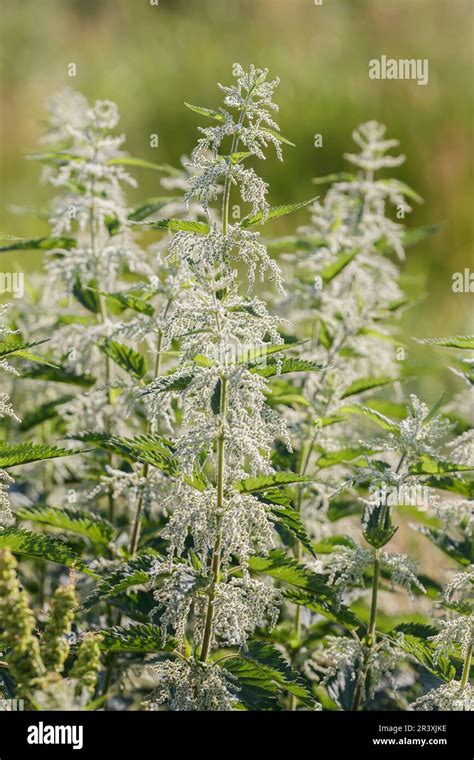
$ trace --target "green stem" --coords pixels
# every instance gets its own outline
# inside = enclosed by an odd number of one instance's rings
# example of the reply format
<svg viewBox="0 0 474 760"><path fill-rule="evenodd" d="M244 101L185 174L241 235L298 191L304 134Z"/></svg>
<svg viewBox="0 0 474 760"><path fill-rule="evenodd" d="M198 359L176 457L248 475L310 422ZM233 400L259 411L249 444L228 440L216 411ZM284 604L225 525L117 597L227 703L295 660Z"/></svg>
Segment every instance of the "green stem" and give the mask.
<svg viewBox="0 0 474 760"><path fill-rule="evenodd" d="M224 186L222 214L223 222L222 230L224 235L227 234L229 214L229 210L231 187L231 176L230 165L229 167L229 171L226 177ZM245 119L247 108L253 92L253 88L249 92L241 112L237 126L241 127ZM240 139L239 133L240 129L234 134L232 141L230 155L232 156L237 150Z"/></svg>
<svg viewBox="0 0 474 760"><path fill-rule="evenodd" d="M96 243L96 226L94 196L94 186L93 184L91 189L92 197L92 201L89 213L89 221L91 249L94 257L97 258ZM112 378L112 365L110 357L105 354L105 383L107 391L107 400L110 407L113 402L112 390L111 386ZM108 319L106 299L101 291L99 297L100 314L99 319L102 324L106 324ZM108 509L110 522L114 525L115 515L115 510L114 501L111 489L109 487L108 496ZM108 463L110 467L113 461L112 454L108 453ZM108 418L106 420L106 431L109 430ZM98 286L101 287L101 282Z"/></svg>
<svg viewBox="0 0 474 760"><path fill-rule="evenodd" d="M299 470L299 474L303 476L305 475L309 465L314 444L317 436L318 428L316 428L306 452L302 451L302 457ZM296 605L294 625L294 633L296 641L299 641L301 637L301 605ZM298 494L296 506L298 513L301 511L303 492L304 486L300 485L298 489ZM303 546L298 540L296 544L295 557L299 564L303 555ZM290 708L292 711L296 710L298 699L293 693L290 699Z"/></svg>
<svg viewBox="0 0 474 760"><path fill-rule="evenodd" d="M140 536L140 531L142 514L144 499L143 489L138 499L134 517L130 542L130 554L133 558L137 549ZM144 463L142 470L142 478L147 478L149 469L148 464Z"/></svg>
<svg viewBox="0 0 474 760"><path fill-rule="evenodd" d="M211 569L212 577L209 592L202 646L200 656L200 662L206 662L208 657L211 642L213 618L214 614L215 590L219 577L220 571L221 551L221 528L218 524L218 530L211 563ZM227 409L227 378L223 376L221 379L221 398L220 403L221 429L217 444L218 448L217 479L217 519L219 524L224 502L225 449L225 421Z"/></svg>
<svg viewBox="0 0 474 760"><path fill-rule="evenodd" d="M113 403L112 387L111 387L113 371L112 360L108 355L105 355L105 380L107 391L107 397L108 403L111 407ZM107 305L105 296L101 293L99 297L100 311L100 320L102 324L106 324L108 319Z"/></svg>
<svg viewBox="0 0 474 760"><path fill-rule="evenodd" d="M365 641L366 649L357 687L354 696L352 711L358 711L362 698L363 690L367 675L367 667L370 651L375 644L376 640L376 629L377 609L378 591L380 572L380 549L376 549L374 556L373 574L372 583L372 592L370 616Z"/></svg>
<svg viewBox="0 0 474 760"><path fill-rule="evenodd" d="M462 675L461 682L461 690L465 689L468 684L473 652L473 646L472 642L466 653L464 662Z"/></svg>
<svg viewBox="0 0 474 760"><path fill-rule="evenodd" d="M135 555L137 549L140 536L140 532L144 498L143 490L137 501L137 505L133 523L130 544L130 553L132 557ZM158 334L157 347L157 351L154 374L155 378L160 376L161 372L161 351L162 347L163 333L161 329L159 329ZM145 463L142 469L142 478L146 480L149 472L149 465ZM151 421L148 425L147 433L151 432ZM165 316L169 306L169 301L165 310Z"/></svg>
<svg viewBox="0 0 474 760"><path fill-rule="evenodd" d="M217 454L218 458L217 467L217 535L211 561L211 571L212 575L208 598L202 646L199 658L201 662L206 662L209 654L211 642L214 612L215 590L220 573L222 536L220 523L224 500L225 445L225 425L227 409L227 377L221 376L221 398L220 402L221 428L217 443ZM224 185L222 213L222 228L223 236L227 234L229 223L229 214L231 187L231 163L227 173ZM250 90L239 117L238 127L242 126L253 90ZM231 147L231 157L237 150L240 139L238 130L233 136ZM220 329L218 316L216 312L217 329Z"/></svg>
<svg viewBox="0 0 474 760"><path fill-rule="evenodd" d="M375 643L376 639L376 635L375 631L376 627L378 590L380 571L380 549L375 549L372 585L372 596L370 616L367 632L366 640L367 646L372 647Z"/></svg>

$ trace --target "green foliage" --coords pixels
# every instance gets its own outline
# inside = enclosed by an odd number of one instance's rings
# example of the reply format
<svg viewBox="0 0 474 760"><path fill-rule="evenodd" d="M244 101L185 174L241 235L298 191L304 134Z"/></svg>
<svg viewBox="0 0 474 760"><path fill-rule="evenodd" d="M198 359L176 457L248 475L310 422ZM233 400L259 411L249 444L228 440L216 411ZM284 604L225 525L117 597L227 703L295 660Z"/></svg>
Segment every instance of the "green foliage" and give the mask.
<svg viewBox="0 0 474 760"><path fill-rule="evenodd" d="M96 573L87 566L68 544L56 538L42 534L34 533L25 529L9 528L0 532L0 549L7 548L13 553L36 559L53 562L69 567L73 567L82 572L93 577L97 577Z"/></svg>
<svg viewBox="0 0 474 760"><path fill-rule="evenodd" d="M76 243L75 239L70 237L61 237L53 238L44 237L27 240L20 240L13 242L7 246L0 247L0 253L12 251L27 250L44 250L46 251L58 249L58 250L63 249L69 250L75 247Z"/></svg>
<svg viewBox="0 0 474 760"><path fill-rule="evenodd" d="M239 697L248 709L278 709L279 697L286 692L294 695L311 709L315 703L309 685L283 658L280 652L271 644L264 642L252 642L247 649L240 650L239 655L233 658L225 659L222 664L236 679L240 690Z"/></svg>
<svg viewBox="0 0 474 760"><path fill-rule="evenodd" d="M26 507L20 507L16 512L16 517L21 520L48 525L62 531L69 532L88 538L97 550L103 550L116 537L116 532L112 524L102 517L86 509L80 509L70 506L59 508L55 508L43 505Z"/></svg>
<svg viewBox="0 0 474 760"><path fill-rule="evenodd" d="M152 568L157 559L157 555L153 553L144 553L124 563L112 572L101 577L93 591L87 598L84 603L84 608L90 608L102 600L117 596L128 589L135 586L148 584L152 577Z"/></svg>
<svg viewBox="0 0 474 760"><path fill-rule="evenodd" d="M133 438L124 438L98 433L82 433L74 436L75 439L121 456L126 460L132 462L139 462L151 465L170 475L177 475L178 471L176 462L173 458L173 447L168 439L157 434L146 434L137 436Z"/></svg>
<svg viewBox="0 0 474 760"><path fill-rule="evenodd" d="M176 647L176 642L172 639L168 639L163 643L161 628L151 623L147 624L135 623L127 626L118 626L100 631L101 638L100 645L101 650L108 652L129 653L141 653L172 652Z"/></svg>
<svg viewBox="0 0 474 760"><path fill-rule="evenodd" d="M73 456L82 452L82 449L66 449L51 445L41 444L36 444L27 442L11 445L4 443L0 443L0 466L6 469L12 467L29 463L58 458Z"/></svg>
<svg viewBox="0 0 474 760"><path fill-rule="evenodd" d="M100 344L101 351L112 359L116 364L133 377L137 379L141 379L146 375L147 369L147 365L145 357L137 351L129 347L114 341L110 340Z"/></svg>

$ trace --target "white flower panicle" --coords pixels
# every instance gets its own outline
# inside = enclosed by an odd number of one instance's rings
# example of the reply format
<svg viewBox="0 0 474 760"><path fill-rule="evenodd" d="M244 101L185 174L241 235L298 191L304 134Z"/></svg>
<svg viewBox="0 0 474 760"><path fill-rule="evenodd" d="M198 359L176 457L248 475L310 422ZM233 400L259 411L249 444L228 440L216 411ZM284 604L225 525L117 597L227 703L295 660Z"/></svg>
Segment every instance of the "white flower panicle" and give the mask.
<svg viewBox="0 0 474 760"><path fill-rule="evenodd" d="M112 134L119 121L118 106L109 100L96 101L91 107L81 94L65 89L49 102L50 125L46 137L48 143L54 143L57 150L49 156L41 154L37 157L45 161L44 179L64 192L54 201L51 221L53 236L74 235L77 242L72 250L59 247L51 252L47 268L52 277L63 280L70 290L77 278L85 282L94 279L103 290L113 290L117 275L124 265L132 271L145 271L143 255L133 239L128 220L128 209L122 185L136 186L136 182L122 165L121 160L127 156L121 149L126 136ZM117 227L112 235L110 225Z"/></svg>
<svg viewBox="0 0 474 760"><path fill-rule="evenodd" d="M393 168L402 164L406 160L404 155L394 157L386 154L391 149L399 146L399 141L395 139L384 139L386 128L385 126L375 121L369 121L359 126L353 133L353 138L362 151L358 154L346 153L345 158L355 165L361 168L366 172L373 172L378 171L383 168Z"/></svg>
<svg viewBox="0 0 474 760"><path fill-rule="evenodd" d="M417 699L411 706L415 711L463 711L472 712L474 709L474 688L469 684L463 687L459 681L454 680L440 686Z"/></svg>
<svg viewBox="0 0 474 760"><path fill-rule="evenodd" d="M325 570L328 574L328 582L332 585L343 590L352 587L365 587L365 573L374 563L374 552L354 544L354 547L342 546L337 546L329 556L325 564ZM422 592L426 591L416 575L416 563L408 555L384 552L380 552L380 562L382 567L389 571L392 584L402 586L411 596L413 588L417 588Z"/></svg>
<svg viewBox="0 0 474 760"><path fill-rule="evenodd" d="M167 703L170 709L174 711L227 711L232 710L237 700L238 689L229 673L218 665L207 663L194 663L181 660L167 660L154 666L158 682L153 698L146 705L149 710L157 710L162 703Z"/></svg>

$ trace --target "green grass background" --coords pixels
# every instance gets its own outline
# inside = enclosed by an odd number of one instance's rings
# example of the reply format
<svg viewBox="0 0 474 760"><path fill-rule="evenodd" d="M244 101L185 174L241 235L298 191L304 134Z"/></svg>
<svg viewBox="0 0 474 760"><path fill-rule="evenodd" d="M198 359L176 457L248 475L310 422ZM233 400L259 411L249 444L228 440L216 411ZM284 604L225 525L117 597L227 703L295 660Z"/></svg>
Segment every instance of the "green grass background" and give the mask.
<svg viewBox="0 0 474 760"><path fill-rule="evenodd" d="M287 149L284 165L272 158L262 165L262 173L269 182L272 204L303 199L315 194L310 178L344 168L343 151L352 150L351 130L362 120L376 119L388 124L388 135L397 137L408 160L397 175L415 188L426 200L411 216L411 224L445 223L440 234L410 251L405 270L410 288L424 291L427 297L404 318L405 335L433 336L473 330L469 295L451 293L452 273L473 265L472 248L473 26L474 4L471 0L323 0L323 6L315 6L314 0L159 0L158 8L143 0L1 0L1 178L0 231L25 237L47 233L47 225L38 218L14 215L9 206L41 207L50 196L50 188L38 186L39 166L22 158L34 148L41 131L45 98L64 85L74 86L90 98L109 98L117 102L122 113L121 127L128 136L126 147L132 154L172 164L193 147L200 118L183 107L184 100L214 108L221 102L216 82L230 82L233 61L267 67L282 79L277 98L280 105L279 120L283 133L297 145ZM429 58L429 85L420 87L414 81L369 81L368 61L383 54L397 58ZM40 266L39 256L24 252L3 263L3 270L19 268L27 272ZM158 174L139 170L140 197L161 194ZM281 221L276 231L286 233L307 219L304 213ZM149 147L149 134L158 133L161 144L156 151ZM314 133L322 133L325 147L316 150L313 145ZM77 78L67 77L67 64L77 64Z"/></svg>

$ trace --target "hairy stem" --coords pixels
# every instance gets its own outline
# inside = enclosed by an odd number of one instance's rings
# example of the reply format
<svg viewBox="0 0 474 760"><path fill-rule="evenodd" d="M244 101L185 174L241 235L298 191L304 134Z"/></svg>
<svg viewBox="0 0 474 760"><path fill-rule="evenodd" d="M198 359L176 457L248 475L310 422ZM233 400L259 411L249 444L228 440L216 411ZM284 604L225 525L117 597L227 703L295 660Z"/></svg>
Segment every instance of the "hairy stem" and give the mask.
<svg viewBox="0 0 474 760"><path fill-rule="evenodd" d="M376 549L374 557L372 588L372 593L371 608L366 640L367 646L371 647L375 644L376 636L375 630L376 626L377 610L377 604L380 568L380 549Z"/></svg>
<svg viewBox="0 0 474 760"><path fill-rule="evenodd" d="M316 428L306 452L303 448L301 461L299 470L299 474L303 476L306 474L311 458L313 447L317 436L318 428ZM301 634L301 605L296 605L294 624L294 631L295 639L299 641ZM301 510L304 486L301 483L298 489L298 493L296 509L299 513ZM296 544L295 557L298 562L302 561L303 549L301 543L297 540ZM298 699L293 693L290 699L290 710L296 710Z"/></svg>
<svg viewBox="0 0 474 760"><path fill-rule="evenodd" d="M461 690L463 690L468 684L473 652L473 646L472 642L466 653L461 680Z"/></svg>
<svg viewBox="0 0 474 760"><path fill-rule="evenodd" d="M92 200L89 212L90 243L93 255L97 260L96 239L96 223L94 197L94 184L92 184L91 192L92 196ZM112 390L111 386L112 378L112 362L109 356L105 355L105 382L107 394L107 400L110 407L113 402ZM102 324L106 326L108 319L107 306L105 297L101 292L99 296L99 306L100 308L99 319ZM115 510L114 501L111 489L109 489L107 497L108 499L108 506L109 520L113 525L115 518ZM109 466L112 466L112 454L108 453L108 460ZM109 427L107 418L106 420L106 432ZM100 281L98 286L102 289Z"/></svg>
<svg viewBox="0 0 474 760"><path fill-rule="evenodd" d="M141 521L144 501L144 494L142 490L138 499L132 528L130 544L130 553L132 557L135 555L137 549L140 536ZM158 332L157 349L157 356L155 366L155 378L159 376L161 372L161 354L163 334L161 328ZM142 470L142 478L146 480L149 472L149 467L148 463L144 463ZM151 430L151 423L149 423L147 430L148 434Z"/></svg>
<svg viewBox="0 0 474 760"><path fill-rule="evenodd" d="M352 710L356 711L359 709L367 675L367 667L370 651L376 641L376 630L377 608L378 591L380 571L380 549L376 549L374 556L372 586L371 607L369 621L365 641L366 649L358 683L354 696Z"/></svg>
<svg viewBox="0 0 474 760"><path fill-rule="evenodd" d="M219 525L211 563L211 569L212 577L209 592L208 601L202 646L200 656L201 662L206 662L209 653L211 641L214 610L215 590L218 580L220 572L221 529ZM219 524L224 502L225 449L225 420L227 409L227 379L222 375L221 382L221 396L220 403L221 429L217 444L218 450L217 475L217 518Z"/></svg>

